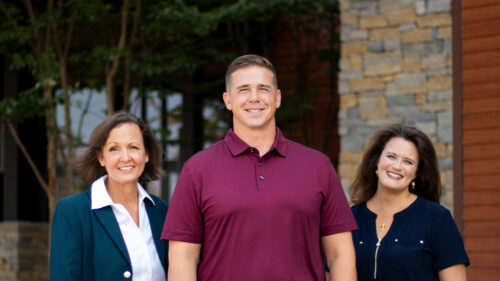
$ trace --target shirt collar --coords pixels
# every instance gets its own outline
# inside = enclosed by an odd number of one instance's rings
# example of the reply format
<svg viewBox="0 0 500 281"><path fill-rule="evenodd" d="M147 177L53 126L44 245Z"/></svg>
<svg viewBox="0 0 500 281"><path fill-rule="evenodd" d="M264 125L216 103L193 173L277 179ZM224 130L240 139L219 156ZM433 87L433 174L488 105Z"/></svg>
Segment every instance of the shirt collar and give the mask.
<svg viewBox="0 0 500 281"><path fill-rule="evenodd" d="M233 156L237 156L242 154L246 151L251 148L251 147L242 140L235 134L233 129L229 129L224 139L230 150ZM271 151L275 151L279 155L286 158L286 145L287 139L283 135L279 129L280 128L276 128L276 135L275 140L271 148Z"/></svg>
<svg viewBox="0 0 500 281"><path fill-rule="evenodd" d="M92 183L91 190L91 210L103 208L114 204L114 203L109 194L106 188L105 181L107 179L107 175L105 175L100 178ZM152 203L154 205L154 201L149 194L145 191L143 187L138 183L139 198L139 202L142 202L147 197Z"/></svg>

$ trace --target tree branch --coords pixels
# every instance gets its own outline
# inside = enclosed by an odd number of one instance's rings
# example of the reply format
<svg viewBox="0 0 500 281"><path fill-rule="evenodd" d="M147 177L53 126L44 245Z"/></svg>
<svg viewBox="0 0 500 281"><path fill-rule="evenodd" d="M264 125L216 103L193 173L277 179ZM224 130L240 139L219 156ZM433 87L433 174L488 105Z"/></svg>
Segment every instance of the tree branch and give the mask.
<svg viewBox="0 0 500 281"><path fill-rule="evenodd" d="M20 139L15 129L13 124L8 119L4 119L5 124L6 123L9 130L15 142L21 151L29 165L33 171L37 180L42 187L45 191L48 197L50 198L51 196L49 192L49 188L47 182L45 182L34 162L26 149L26 148Z"/></svg>
<svg viewBox="0 0 500 281"><path fill-rule="evenodd" d="M116 74L119 64L120 57L123 50L125 46L127 27L128 7L128 0L123 0L122 10L121 25L121 31L116 53L114 57L113 62L111 68L107 74L106 79L106 90L107 98L108 114L112 114L114 111L114 102L113 79Z"/></svg>

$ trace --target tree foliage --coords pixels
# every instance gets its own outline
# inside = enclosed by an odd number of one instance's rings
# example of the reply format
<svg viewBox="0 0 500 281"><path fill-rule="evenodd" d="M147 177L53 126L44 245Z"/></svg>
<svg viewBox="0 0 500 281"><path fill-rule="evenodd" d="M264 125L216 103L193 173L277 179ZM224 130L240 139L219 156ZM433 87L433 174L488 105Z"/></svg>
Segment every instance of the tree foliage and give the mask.
<svg viewBox="0 0 500 281"><path fill-rule="evenodd" d="M152 0L125 0L117 1L95 0L82 0L10 1L0 0L0 14L5 20L0 21L0 54L9 58L13 71L25 70L30 72L34 81L30 88L16 97L4 98L0 103L0 113L3 122L9 125L12 134L16 135L14 124L30 118L43 117L47 131L47 171L37 171L36 165L32 165L34 172L39 174L38 179L48 195L51 215L58 197L75 192L75 181L70 163L74 156L73 147L81 143L71 130L71 95L84 88L105 92L108 114L120 109L129 110L132 89L137 91L139 97L146 96L147 92L156 91L164 95L171 93L192 94L200 100L219 97L223 84L223 67L237 55L254 51L267 55L271 54L274 25L279 18L286 18L296 33L305 32L313 33L318 28L327 23L338 7L336 1L318 0L277 0L245 1L209 0L205 1L183 0L160 1ZM296 100L289 103L294 108L284 112L282 119L293 118L311 109L303 97L312 91L307 81L301 82L303 73L298 67L297 91ZM307 63L312 56L326 60L335 68L337 57L332 46L323 46L321 53L313 46L299 54L304 58L300 63ZM58 105L64 105L64 125L57 125L54 108ZM62 181L56 176L57 158L65 169ZM18 139L19 148L23 146L22 140ZM336 32L332 26L331 35Z"/></svg>

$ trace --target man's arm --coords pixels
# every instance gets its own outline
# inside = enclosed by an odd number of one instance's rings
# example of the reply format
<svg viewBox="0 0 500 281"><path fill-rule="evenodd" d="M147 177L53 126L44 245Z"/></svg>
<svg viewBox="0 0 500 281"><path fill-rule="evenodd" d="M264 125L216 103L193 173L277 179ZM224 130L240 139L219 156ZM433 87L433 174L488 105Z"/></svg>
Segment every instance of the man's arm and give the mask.
<svg viewBox="0 0 500 281"><path fill-rule="evenodd" d="M168 281L197 281L197 267L198 265L201 247L201 244L197 244L185 242L175 241L169 241L169 258Z"/></svg>
<svg viewBox="0 0 500 281"><path fill-rule="evenodd" d="M355 261L355 254L351 232L343 232L335 234L321 237L321 241L330 273L329 278L330 281L353 281L357 280Z"/></svg>

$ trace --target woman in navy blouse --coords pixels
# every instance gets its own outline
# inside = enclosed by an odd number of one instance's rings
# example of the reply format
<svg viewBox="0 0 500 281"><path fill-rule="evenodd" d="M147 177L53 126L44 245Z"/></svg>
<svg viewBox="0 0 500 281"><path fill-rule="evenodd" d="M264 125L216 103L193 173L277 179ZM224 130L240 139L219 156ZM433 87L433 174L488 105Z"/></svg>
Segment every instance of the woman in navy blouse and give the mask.
<svg viewBox="0 0 500 281"><path fill-rule="evenodd" d="M466 280L466 267L469 263L461 237L449 211L440 205L441 186L436 154L431 141L425 134L413 127L397 124L378 131L373 137L367 149L350 190L351 199L354 204L352 210L357 222L359 229L353 232L353 240L355 245L358 280L384 280L459 281Z"/></svg>

